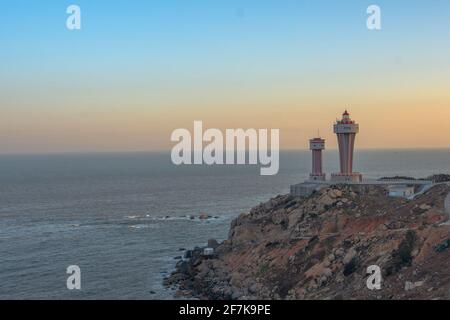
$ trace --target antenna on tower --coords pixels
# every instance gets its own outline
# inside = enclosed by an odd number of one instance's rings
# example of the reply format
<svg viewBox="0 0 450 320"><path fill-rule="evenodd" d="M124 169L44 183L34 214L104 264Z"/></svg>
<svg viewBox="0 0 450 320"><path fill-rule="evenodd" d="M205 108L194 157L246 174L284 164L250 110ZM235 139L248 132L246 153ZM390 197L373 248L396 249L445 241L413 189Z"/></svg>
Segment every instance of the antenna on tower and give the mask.
<svg viewBox="0 0 450 320"><path fill-rule="evenodd" d="M317 137L320 138L320 129L317 129Z"/></svg>

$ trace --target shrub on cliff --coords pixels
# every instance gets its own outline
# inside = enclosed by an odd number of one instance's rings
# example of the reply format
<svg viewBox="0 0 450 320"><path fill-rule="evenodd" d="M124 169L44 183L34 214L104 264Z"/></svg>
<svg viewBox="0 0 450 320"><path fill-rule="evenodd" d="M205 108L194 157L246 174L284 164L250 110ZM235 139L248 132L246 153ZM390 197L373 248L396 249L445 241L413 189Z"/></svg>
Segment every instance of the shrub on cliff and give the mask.
<svg viewBox="0 0 450 320"><path fill-rule="evenodd" d="M410 230L406 233L405 238L400 244L398 248L392 255L392 259L390 264L386 271L387 275L390 275L401 270L404 266L410 266L413 260L412 253L415 244L417 240L417 236L416 231Z"/></svg>

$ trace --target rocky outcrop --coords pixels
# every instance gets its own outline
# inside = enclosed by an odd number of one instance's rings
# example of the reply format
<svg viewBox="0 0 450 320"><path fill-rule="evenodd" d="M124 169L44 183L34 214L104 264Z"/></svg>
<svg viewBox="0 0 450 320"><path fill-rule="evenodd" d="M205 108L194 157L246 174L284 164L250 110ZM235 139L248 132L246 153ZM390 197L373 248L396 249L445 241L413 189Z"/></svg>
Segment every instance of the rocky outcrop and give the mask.
<svg viewBox="0 0 450 320"><path fill-rule="evenodd" d="M189 258L179 262L176 270L165 282L167 286L177 286L179 296L192 297L203 299L450 299L450 250L448 246L450 235L450 226L440 225L448 219L444 209L444 200L450 190L448 185L438 185L412 200L389 198L384 187L370 186L336 186L323 189L307 198L294 198L288 195L279 196L252 209L249 213L241 215L232 222L228 239L219 245L214 243L216 253L212 256L203 256L201 247L189 252ZM367 266L378 265L382 271L381 290L370 290L367 286Z"/></svg>

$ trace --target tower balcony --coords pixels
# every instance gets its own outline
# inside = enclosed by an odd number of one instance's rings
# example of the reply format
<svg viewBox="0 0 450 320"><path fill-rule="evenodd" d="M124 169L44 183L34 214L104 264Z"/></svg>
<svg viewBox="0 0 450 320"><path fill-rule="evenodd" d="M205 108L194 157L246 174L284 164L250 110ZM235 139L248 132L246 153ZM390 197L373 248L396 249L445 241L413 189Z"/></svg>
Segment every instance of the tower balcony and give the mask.
<svg viewBox="0 0 450 320"><path fill-rule="evenodd" d="M355 134L359 133L359 124L354 123L352 124L348 124L338 123L334 125L334 133L337 134Z"/></svg>
<svg viewBox="0 0 450 320"><path fill-rule="evenodd" d="M325 148L325 140L323 139L317 138L315 139L311 139L310 142L310 150L324 150Z"/></svg>

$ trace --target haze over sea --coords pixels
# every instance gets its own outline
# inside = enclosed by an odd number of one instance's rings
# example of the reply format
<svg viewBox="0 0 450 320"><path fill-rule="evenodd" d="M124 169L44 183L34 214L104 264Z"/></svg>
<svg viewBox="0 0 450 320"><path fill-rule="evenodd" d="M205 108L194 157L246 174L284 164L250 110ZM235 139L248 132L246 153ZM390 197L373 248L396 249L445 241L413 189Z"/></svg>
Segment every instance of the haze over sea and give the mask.
<svg viewBox="0 0 450 320"><path fill-rule="evenodd" d="M31 155L0 155L0 299L42 299L46 298L89 299L164 299L173 297L173 292L162 287L163 277L174 268L174 257L184 254L179 249L205 245L209 238L226 239L231 220L239 214L264 201L279 194L288 193L290 184L297 183L307 178L310 169L310 152L281 152L279 175L273 176L259 176L259 166L173 166L168 153ZM357 150L355 168L369 178L396 175L423 177L436 173L450 173L450 150ZM82 278L82 291L69 291L66 287L66 268L70 265L80 265ZM325 169L328 174L338 170L338 156L336 151L325 151ZM205 221L189 218L204 212L216 218Z"/></svg>

